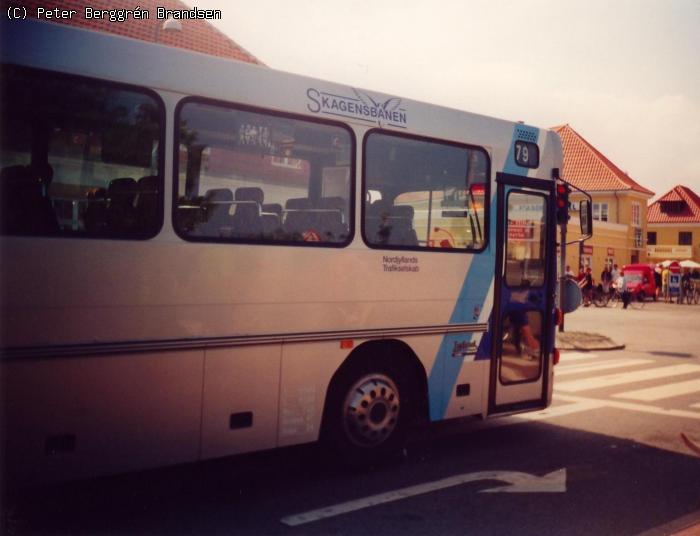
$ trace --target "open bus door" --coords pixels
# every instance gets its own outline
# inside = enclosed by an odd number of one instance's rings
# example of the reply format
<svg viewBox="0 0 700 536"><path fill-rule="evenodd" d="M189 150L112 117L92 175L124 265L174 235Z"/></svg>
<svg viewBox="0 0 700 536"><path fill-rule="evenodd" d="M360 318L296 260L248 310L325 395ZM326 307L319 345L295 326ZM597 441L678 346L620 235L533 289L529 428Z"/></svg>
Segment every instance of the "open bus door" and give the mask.
<svg viewBox="0 0 700 536"><path fill-rule="evenodd" d="M551 352L553 347L554 295L556 279L555 250L556 225L554 218L555 182L505 174L497 174L497 243L494 306L492 321L494 337L490 376L489 414L514 412L546 406L551 395Z"/></svg>

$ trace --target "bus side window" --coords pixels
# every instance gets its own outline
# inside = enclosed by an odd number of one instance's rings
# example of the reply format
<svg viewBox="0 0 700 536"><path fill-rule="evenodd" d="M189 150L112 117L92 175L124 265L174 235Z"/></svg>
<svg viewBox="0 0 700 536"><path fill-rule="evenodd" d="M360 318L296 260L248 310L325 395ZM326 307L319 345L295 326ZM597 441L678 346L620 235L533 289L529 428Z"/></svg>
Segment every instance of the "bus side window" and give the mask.
<svg viewBox="0 0 700 536"><path fill-rule="evenodd" d="M144 239L154 236L161 227L163 218L161 145L163 136L163 105L157 96L148 90L114 83L14 67L4 66L0 78L2 98L0 112L3 119L0 152L0 185L3 201L1 233L21 235L77 236Z"/></svg>
<svg viewBox="0 0 700 536"><path fill-rule="evenodd" d="M234 104L223 105L190 98L181 107L178 119L180 156L177 189L179 198L175 221L176 230L185 239L320 246L343 246L348 244L352 236L351 198L354 186L351 164L354 141L350 130L341 125L240 107ZM221 209L220 223L192 228L190 223L192 200L202 192L206 192L223 189L234 192L232 199L217 201L228 206ZM208 222L215 208L205 205L204 214Z"/></svg>
<svg viewBox="0 0 700 536"><path fill-rule="evenodd" d="M483 149L458 144L388 132L370 131L365 142L364 235L369 247L466 251L481 251L486 245L486 227L488 220L488 203L485 198L489 179L489 162L487 154Z"/></svg>

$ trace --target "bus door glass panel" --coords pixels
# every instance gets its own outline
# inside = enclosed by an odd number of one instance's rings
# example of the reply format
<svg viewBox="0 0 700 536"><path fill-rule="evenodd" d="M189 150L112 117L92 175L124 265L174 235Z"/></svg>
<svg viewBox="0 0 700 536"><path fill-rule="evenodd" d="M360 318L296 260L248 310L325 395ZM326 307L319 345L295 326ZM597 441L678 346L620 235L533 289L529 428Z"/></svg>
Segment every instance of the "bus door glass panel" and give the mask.
<svg viewBox="0 0 700 536"><path fill-rule="evenodd" d="M545 292L546 210L546 198L542 195L523 191L511 190L507 196L506 235L504 243L504 284L502 288L503 334L499 377L502 384L516 383L537 380L540 376L542 367L543 323L546 298Z"/></svg>

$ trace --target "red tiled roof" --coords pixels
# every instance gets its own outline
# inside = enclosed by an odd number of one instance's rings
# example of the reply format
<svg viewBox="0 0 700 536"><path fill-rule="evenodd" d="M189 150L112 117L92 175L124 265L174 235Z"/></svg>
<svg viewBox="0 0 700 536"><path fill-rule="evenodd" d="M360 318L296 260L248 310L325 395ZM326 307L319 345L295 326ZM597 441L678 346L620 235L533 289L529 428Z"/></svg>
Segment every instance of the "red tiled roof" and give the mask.
<svg viewBox="0 0 700 536"><path fill-rule="evenodd" d="M647 189L637 183L608 159L567 124L551 128L560 135L563 144L564 160L562 178L585 191L612 191L629 190L653 196L654 192Z"/></svg>
<svg viewBox="0 0 700 536"><path fill-rule="evenodd" d="M89 2L74 0L20 0L16 1L0 0L0 12L4 13L9 5L27 7L27 18L36 19L37 7L43 7L48 11L57 8L61 10L77 10L71 19L51 19L50 22L60 23L129 37L142 40L191 50L203 53L260 65L264 64L205 20L199 19L181 19L182 31L167 31L162 29L164 20L157 18L157 6L170 10L188 10L192 8L178 0L140 0L136 2L128 0L93 0ZM135 9L138 5L141 9L149 11L150 18L146 20L137 20L131 17L123 21L111 21L107 18L103 19L84 19L86 6L99 10Z"/></svg>
<svg viewBox="0 0 700 536"><path fill-rule="evenodd" d="M661 197L649 206L647 212L647 220L649 224L662 223L700 223L700 196L696 195L691 189L679 184L666 194Z"/></svg>
<svg viewBox="0 0 700 536"><path fill-rule="evenodd" d="M658 199L657 201L683 201L683 199L679 193L674 188Z"/></svg>

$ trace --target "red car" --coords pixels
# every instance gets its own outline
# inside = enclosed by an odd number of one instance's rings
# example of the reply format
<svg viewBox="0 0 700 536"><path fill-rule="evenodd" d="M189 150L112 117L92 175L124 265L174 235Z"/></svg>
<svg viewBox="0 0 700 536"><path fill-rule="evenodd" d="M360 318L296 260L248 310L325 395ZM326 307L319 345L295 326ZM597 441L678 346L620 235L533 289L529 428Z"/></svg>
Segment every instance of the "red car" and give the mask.
<svg viewBox="0 0 700 536"><path fill-rule="evenodd" d="M630 264L623 267L626 283L626 290L630 292L634 298L643 299L647 297L652 297L656 301L656 287L654 273L655 268L653 264Z"/></svg>

